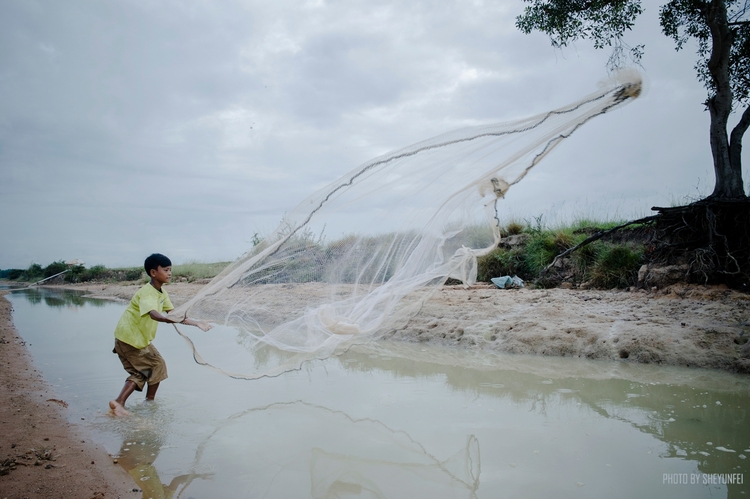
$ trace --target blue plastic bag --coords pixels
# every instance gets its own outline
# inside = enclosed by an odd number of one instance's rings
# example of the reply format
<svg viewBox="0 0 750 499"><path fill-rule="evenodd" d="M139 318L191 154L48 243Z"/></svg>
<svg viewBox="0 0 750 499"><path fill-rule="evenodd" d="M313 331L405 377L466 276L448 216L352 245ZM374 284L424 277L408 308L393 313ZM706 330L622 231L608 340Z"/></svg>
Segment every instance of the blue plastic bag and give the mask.
<svg viewBox="0 0 750 499"><path fill-rule="evenodd" d="M491 282L501 289L513 288L514 287L520 288L524 287L523 280L518 277L514 275L514 277L506 276L491 278Z"/></svg>

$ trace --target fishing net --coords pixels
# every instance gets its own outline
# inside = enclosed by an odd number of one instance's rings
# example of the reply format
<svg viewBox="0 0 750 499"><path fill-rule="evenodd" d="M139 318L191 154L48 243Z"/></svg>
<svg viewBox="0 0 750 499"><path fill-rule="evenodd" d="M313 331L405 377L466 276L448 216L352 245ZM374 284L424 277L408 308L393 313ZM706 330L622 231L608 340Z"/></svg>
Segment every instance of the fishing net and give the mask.
<svg viewBox="0 0 750 499"><path fill-rule="evenodd" d="M196 360L237 378L252 379L296 369L306 360L326 357L351 345L376 339L409 320L432 294L451 277L469 286L477 279L477 257L490 252L501 239L498 201L546 155L587 121L639 96L641 85L638 73L622 73L600 86L599 90L568 106L518 121L455 130L384 155L359 166L308 197L285 215L275 231L218 275L193 298L175 311L220 325L207 335L229 335L252 354L232 372L220 364L232 353L215 350L215 340L207 346L214 357L202 356L194 342L178 329L192 347Z"/></svg>

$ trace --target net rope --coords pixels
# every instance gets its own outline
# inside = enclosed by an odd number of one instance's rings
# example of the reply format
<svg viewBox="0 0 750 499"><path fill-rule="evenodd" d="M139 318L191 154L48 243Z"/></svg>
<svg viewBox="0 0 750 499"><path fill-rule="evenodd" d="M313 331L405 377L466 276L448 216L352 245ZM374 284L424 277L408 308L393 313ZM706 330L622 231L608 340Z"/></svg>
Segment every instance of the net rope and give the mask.
<svg viewBox="0 0 750 499"><path fill-rule="evenodd" d="M600 85L598 90L565 107L517 121L458 129L386 154L361 165L309 196L285 215L276 230L214 278L197 295L174 311L220 325L209 333L229 335L251 355L234 370L221 366L222 353L213 354L220 361L206 360L191 337L177 327L190 346L196 362L238 379L255 379L297 369L308 359L322 359L353 345L371 341L406 323L447 279L452 278L470 286L477 278L477 257L492 251L501 239L499 200L553 149L585 123L638 97L642 87L638 72L622 72Z"/></svg>

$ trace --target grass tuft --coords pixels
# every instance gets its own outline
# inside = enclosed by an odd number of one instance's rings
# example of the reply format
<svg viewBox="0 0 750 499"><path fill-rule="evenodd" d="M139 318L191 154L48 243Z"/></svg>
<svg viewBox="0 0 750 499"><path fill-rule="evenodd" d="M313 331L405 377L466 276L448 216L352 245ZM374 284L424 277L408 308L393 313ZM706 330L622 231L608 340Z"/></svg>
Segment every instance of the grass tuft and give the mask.
<svg viewBox="0 0 750 499"><path fill-rule="evenodd" d="M630 247L626 245L617 245L603 244L591 269L591 281L594 286L605 288L624 288L633 285L637 282L637 275L638 269L643 260L643 252Z"/></svg>
<svg viewBox="0 0 750 499"><path fill-rule="evenodd" d="M517 222L511 222L506 226L505 230L505 234L510 235L516 235L520 234L524 231L525 227L521 224Z"/></svg>
<svg viewBox="0 0 750 499"><path fill-rule="evenodd" d="M491 252L477 259L477 279L480 281L489 282L491 278L509 275L517 275L524 274L525 267L523 251L519 249L497 248Z"/></svg>

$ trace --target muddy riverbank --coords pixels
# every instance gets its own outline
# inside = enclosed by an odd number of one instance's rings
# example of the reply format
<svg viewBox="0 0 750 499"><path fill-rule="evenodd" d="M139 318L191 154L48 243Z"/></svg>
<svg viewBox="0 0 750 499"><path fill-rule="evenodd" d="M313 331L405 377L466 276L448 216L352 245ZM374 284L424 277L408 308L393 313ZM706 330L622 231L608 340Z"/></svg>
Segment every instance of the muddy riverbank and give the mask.
<svg viewBox="0 0 750 499"><path fill-rule="evenodd" d="M132 491L135 487L132 479L121 467L117 466L103 448L92 443L82 431L66 419L67 402L52 390L35 367L24 342L13 327L11 304L0 295L0 418L0 498L15 499L66 499L75 498L86 499L135 498L141 495Z"/></svg>

